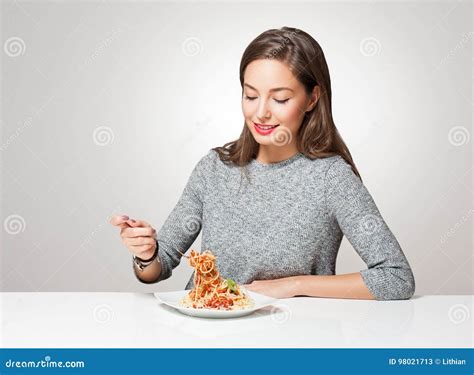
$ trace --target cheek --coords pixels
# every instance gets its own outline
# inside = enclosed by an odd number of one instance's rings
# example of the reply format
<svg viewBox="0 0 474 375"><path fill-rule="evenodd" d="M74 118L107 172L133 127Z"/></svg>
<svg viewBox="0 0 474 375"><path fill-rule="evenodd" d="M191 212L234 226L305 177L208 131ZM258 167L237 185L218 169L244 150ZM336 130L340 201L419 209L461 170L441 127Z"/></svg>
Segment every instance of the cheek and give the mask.
<svg viewBox="0 0 474 375"><path fill-rule="evenodd" d="M242 103L242 110L244 117L251 117L254 111L253 106L252 108L252 103L251 103L244 101Z"/></svg>
<svg viewBox="0 0 474 375"><path fill-rule="evenodd" d="M301 112L300 107L299 105L292 104L288 104L285 106L283 106L276 111L275 114L281 122L286 123L288 126L299 123L300 120L303 115Z"/></svg>

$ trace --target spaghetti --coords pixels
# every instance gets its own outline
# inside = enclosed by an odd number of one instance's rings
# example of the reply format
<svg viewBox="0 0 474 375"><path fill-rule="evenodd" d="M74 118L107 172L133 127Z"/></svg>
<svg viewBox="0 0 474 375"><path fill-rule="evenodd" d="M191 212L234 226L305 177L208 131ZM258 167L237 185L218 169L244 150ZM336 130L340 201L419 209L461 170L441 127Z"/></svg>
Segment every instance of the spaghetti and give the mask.
<svg viewBox="0 0 474 375"><path fill-rule="evenodd" d="M254 305L253 300L246 294L241 289L232 279L226 279L222 278L215 264L216 256L209 250L199 253L192 249L189 258L189 263L195 269L194 274L194 288L179 302L182 306L194 308L202 308L224 310L234 310L250 308Z"/></svg>

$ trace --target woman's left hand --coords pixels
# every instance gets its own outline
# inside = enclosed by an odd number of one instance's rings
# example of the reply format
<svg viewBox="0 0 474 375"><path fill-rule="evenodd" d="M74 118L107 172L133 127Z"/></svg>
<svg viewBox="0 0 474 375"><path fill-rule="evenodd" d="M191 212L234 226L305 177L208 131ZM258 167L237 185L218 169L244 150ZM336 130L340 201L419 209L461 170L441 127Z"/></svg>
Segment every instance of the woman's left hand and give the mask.
<svg viewBox="0 0 474 375"><path fill-rule="evenodd" d="M297 281L292 277L283 278L270 280L254 280L251 284L247 284L243 285L247 290L268 296L275 298L289 298L293 297L298 294L295 292L296 286Z"/></svg>

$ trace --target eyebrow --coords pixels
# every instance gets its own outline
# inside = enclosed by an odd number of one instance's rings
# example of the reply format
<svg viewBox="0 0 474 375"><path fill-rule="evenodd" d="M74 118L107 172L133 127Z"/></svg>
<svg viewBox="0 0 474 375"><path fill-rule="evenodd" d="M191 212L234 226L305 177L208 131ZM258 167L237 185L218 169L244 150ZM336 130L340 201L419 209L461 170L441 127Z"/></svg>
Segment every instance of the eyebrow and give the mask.
<svg viewBox="0 0 474 375"><path fill-rule="evenodd" d="M286 90L288 90L294 92L294 90L290 88L286 87L276 87L278 88L273 88L268 91L273 92L279 91ZM246 83L244 83L244 86L246 86L258 92L258 90L252 86Z"/></svg>

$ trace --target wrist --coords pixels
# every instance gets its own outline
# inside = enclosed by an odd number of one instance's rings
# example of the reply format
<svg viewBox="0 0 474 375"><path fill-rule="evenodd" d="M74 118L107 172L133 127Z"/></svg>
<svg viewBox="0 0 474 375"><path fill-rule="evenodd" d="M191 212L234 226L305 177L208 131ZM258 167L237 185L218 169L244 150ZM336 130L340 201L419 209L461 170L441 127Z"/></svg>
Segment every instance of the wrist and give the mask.
<svg viewBox="0 0 474 375"><path fill-rule="evenodd" d="M142 262L149 262L156 258L158 247L156 241L153 248L153 252L152 255L147 257L147 259L144 259L140 257L136 256L134 257L140 260Z"/></svg>
<svg viewBox="0 0 474 375"><path fill-rule="evenodd" d="M159 248L158 243L155 239L155 249L153 255L151 256L152 257L147 259L143 259L135 255L133 255L133 261L134 263L140 271L142 271L148 266L156 261L160 262L159 258L158 257L158 252Z"/></svg>
<svg viewBox="0 0 474 375"><path fill-rule="evenodd" d="M290 289L291 297L299 296L300 295L304 295L304 291L302 290L303 282L302 276L294 276L290 278L290 282L291 286Z"/></svg>

